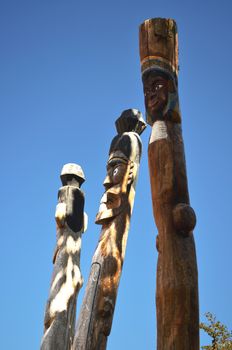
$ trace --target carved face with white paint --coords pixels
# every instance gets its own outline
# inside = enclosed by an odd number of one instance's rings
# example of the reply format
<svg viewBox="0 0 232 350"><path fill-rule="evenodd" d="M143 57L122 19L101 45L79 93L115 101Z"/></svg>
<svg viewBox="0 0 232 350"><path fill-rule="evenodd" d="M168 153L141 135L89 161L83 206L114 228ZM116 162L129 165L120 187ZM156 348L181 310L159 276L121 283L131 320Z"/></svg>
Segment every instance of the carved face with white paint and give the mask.
<svg viewBox="0 0 232 350"><path fill-rule="evenodd" d="M146 109L150 116L154 118L154 120L160 119L163 115L163 112L167 104L168 100L168 79L165 79L162 75L154 74L150 73L144 80L144 89L145 103Z"/></svg>

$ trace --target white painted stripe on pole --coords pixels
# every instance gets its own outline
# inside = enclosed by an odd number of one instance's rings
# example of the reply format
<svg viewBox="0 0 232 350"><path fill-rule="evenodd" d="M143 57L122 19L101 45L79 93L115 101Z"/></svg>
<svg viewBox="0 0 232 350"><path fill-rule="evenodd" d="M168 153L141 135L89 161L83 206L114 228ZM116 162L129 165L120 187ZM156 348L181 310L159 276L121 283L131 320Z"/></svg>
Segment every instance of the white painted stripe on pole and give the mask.
<svg viewBox="0 0 232 350"><path fill-rule="evenodd" d="M149 143L151 143L158 140L162 139L166 139L168 136L167 131L167 127L164 121L161 121L159 120L155 122L152 127L152 130Z"/></svg>

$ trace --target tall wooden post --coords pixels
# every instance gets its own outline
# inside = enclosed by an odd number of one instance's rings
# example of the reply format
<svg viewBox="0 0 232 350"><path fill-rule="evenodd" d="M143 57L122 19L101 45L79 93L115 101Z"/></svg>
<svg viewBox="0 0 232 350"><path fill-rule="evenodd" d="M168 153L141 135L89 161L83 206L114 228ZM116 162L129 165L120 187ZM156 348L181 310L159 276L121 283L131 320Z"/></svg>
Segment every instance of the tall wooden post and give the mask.
<svg viewBox="0 0 232 350"><path fill-rule="evenodd" d="M189 203L189 199L184 150L181 127L181 118L178 99L178 40L175 20L156 18L145 21L140 27L140 54L147 120L152 128L148 150L150 178L154 216L158 230L157 243L158 255L156 305L157 311L157 350L199 350L199 319L197 266L193 233L196 220L195 214Z"/></svg>
<svg viewBox="0 0 232 350"><path fill-rule="evenodd" d="M118 134L112 141L109 153L109 158L107 164L107 175L104 181L105 192L101 201L99 212L96 217L96 223L102 225L101 235L95 252L92 261L91 270L86 289L78 321L73 350L105 350L107 342L111 329L116 301L118 287L122 270L125 254L130 220L134 202L135 192L135 188L140 161L142 144L139 135L144 129L146 125L140 112L132 109L124 111L121 116L116 122L116 126Z"/></svg>
<svg viewBox="0 0 232 350"><path fill-rule="evenodd" d="M55 216L57 225L57 241L53 261L54 267L49 297L47 303L45 314L44 327L44 333L41 344L41 350L70 350L74 336L76 309L76 301L77 295L83 283L80 268L81 236L85 229L84 198L84 194L79 187L85 180L84 174L80 166L76 164L65 164L61 173L61 179L63 186L59 189L58 198L58 203Z"/></svg>

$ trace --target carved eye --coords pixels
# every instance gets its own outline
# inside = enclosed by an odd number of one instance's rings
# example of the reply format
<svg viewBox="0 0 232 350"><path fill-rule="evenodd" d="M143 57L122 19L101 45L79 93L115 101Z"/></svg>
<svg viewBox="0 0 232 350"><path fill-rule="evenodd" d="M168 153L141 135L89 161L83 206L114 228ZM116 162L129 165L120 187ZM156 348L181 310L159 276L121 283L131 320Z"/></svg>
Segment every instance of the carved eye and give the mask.
<svg viewBox="0 0 232 350"><path fill-rule="evenodd" d="M120 182L123 178L125 174L126 169L125 165L121 164L118 164L114 169L112 173L112 180L114 184L116 184Z"/></svg>
<svg viewBox="0 0 232 350"><path fill-rule="evenodd" d="M155 91L157 91L163 87L163 84L159 84L155 85Z"/></svg>
<svg viewBox="0 0 232 350"><path fill-rule="evenodd" d="M147 89L143 91L145 92L144 93L145 97L146 97L151 94L151 90Z"/></svg>
<svg viewBox="0 0 232 350"><path fill-rule="evenodd" d="M119 184L122 180L125 175L127 167L127 163L122 159L120 158L111 159L109 163L108 161L107 170L109 184L107 186L108 188L112 186L112 185ZM104 186L106 185L104 182Z"/></svg>

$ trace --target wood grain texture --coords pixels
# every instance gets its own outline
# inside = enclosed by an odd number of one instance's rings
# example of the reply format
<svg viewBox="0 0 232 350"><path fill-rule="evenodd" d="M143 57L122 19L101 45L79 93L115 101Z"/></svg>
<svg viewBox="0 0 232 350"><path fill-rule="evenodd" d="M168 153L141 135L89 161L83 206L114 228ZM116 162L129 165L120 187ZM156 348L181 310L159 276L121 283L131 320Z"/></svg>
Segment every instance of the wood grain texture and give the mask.
<svg viewBox="0 0 232 350"><path fill-rule="evenodd" d="M148 153L150 177L153 206L153 211L158 231L158 258L157 275L156 298L157 322L157 349L161 350L165 349L172 350L176 349L181 350L191 349L195 350L199 349L199 321L198 288L198 277L194 239L191 231L184 231L179 229L181 222L179 224L178 228L174 226L173 211L180 202L188 206L189 202L187 186L187 182L184 159L184 153L180 125L171 123L168 123L168 139L159 140L149 144ZM182 227L186 227L183 223Z"/></svg>
<svg viewBox="0 0 232 350"><path fill-rule="evenodd" d="M58 196L58 204L56 210L57 234L57 242L53 259L54 266L50 290L45 312L44 327L44 333L41 344L41 350L70 350L74 337L76 313L76 299L83 282L80 270L81 237L84 229L84 193L80 190L78 181L69 173L68 180L64 186L60 188Z"/></svg>
<svg viewBox="0 0 232 350"><path fill-rule="evenodd" d="M124 132L114 138L111 144L107 166L107 175L104 181L105 190L100 205L99 212L96 218L96 223L102 225L101 235L95 252L92 261L91 271L86 288L84 298L77 325L76 333L73 346L73 350L105 350L107 345L107 340L111 330L118 289L123 266L126 248L131 215L133 208L135 193L135 188L138 172L141 153L141 141L139 135L134 132ZM131 127L131 123L124 123L120 120L120 130L126 124ZM138 129L142 130L145 128L140 125Z"/></svg>
<svg viewBox="0 0 232 350"><path fill-rule="evenodd" d="M157 350L199 350L199 316L198 293L198 276L195 247L193 232L196 222L196 217L194 211L190 206L186 170L184 149L181 126L181 120L179 108L177 72L178 74L178 47L177 28L174 20L157 18L145 21L140 28L140 54L143 77L145 103L148 123L152 126L152 131L148 151L148 155L150 179L154 217L158 231L156 243L158 254L156 298L157 324Z"/></svg>

